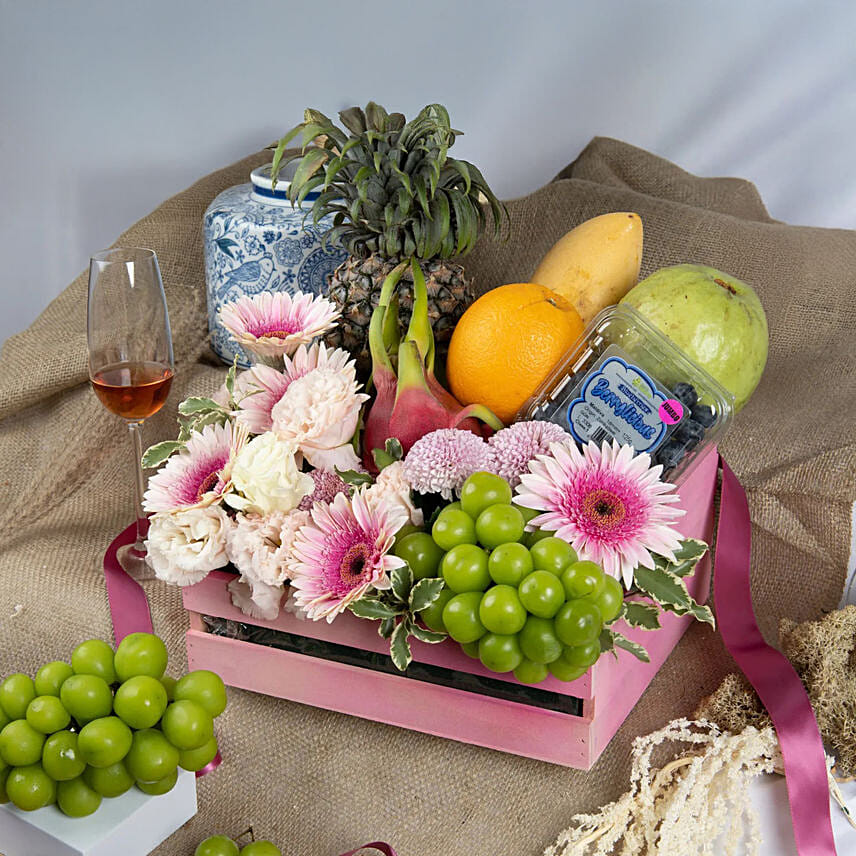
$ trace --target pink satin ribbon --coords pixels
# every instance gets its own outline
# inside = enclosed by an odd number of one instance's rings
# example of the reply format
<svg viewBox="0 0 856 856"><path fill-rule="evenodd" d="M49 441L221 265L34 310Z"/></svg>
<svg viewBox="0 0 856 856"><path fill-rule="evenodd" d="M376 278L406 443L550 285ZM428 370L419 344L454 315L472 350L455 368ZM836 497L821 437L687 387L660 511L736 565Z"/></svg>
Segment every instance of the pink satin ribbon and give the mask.
<svg viewBox="0 0 856 856"><path fill-rule="evenodd" d="M836 856L830 816L828 781L823 744L809 699L799 676L784 655L766 643L758 626L752 605L750 575L751 531L748 503L744 489L724 460L720 458L722 473L721 499L715 558L714 589L718 625L726 647L757 693L770 715L779 739L787 784L794 835L799 856Z"/></svg>
<svg viewBox="0 0 856 856"><path fill-rule="evenodd" d="M108 599L114 631L116 645L128 635L135 632L154 633L147 599L142 586L127 574L118 562L117 551L121 546L134 543L136 536L136 524L132 524L117 536L110 544L104 557L103 566Z"/></svg>
<svg viewBox="0 0 856 856"><path fill-rule="evenodd" d="M384 842L373 842L341 855L344 856L354 856L363 850L371 848L378 850L386 856L396 856L395 850L388 844Z"/></svg>
<svg viewBox="0 0 856 856"><path fill-rule="evenodd" d="M103 561L105 581L116 645L129 634L136 632L154 633L148 601L144 590L138 582L128 575L118 562L117 551L122 545L134 543L136 536L136 524L132 524L116 537L109 546ZM198 779L217 768L223 762L219 750L214 758L204 767L194 773Z"/></svg>

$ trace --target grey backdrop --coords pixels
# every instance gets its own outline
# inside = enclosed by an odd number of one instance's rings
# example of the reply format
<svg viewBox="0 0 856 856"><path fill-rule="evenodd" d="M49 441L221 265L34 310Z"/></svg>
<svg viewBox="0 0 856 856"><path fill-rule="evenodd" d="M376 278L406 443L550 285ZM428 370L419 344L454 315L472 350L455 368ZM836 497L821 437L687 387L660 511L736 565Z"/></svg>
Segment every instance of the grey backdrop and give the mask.
<svg viewBox="0 0 856 856"><path fill-rule="evenodd" d="M0 0L0 302L0 341L28 323L88 262L88 257L167 197L203 174L268 143L301 119L305 105L329 112L372 99L410 114L432 100L447 104L455 126L466 131L454 153L477 162L500 196L521 195L550 179L594 135L613 135L658 153L701 175L739 175L755 181L774 216L793 223L848 227L856 225L856 180L851 144L856 132L856 4L841 2L617 2L445 0L300 3L271 0L137 0Z"/></svg>

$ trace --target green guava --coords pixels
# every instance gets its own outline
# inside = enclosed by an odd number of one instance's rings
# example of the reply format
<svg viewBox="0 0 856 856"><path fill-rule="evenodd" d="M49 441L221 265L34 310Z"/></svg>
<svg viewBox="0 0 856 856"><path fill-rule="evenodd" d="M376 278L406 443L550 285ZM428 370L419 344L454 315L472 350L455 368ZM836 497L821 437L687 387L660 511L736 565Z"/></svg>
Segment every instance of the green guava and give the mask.
<svg viewBox="0 0 856 856"><path fill-rule="evenodd" d="M735 396L735 410L741 410L758 384L766 363L768 350L768 327L764 311L758 296L749 285L714 268L695 264L679 264L658 270L631 289L621 301L633 307L670 339L693 360Z"/></svg>

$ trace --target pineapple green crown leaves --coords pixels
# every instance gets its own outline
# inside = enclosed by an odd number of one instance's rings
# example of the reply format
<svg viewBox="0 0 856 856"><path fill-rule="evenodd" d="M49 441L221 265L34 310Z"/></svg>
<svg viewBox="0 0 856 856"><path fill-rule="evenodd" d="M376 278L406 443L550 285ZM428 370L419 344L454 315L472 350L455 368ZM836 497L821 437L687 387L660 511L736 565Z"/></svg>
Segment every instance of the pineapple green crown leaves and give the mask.
<svg viewBox="0 0 856 856"><path fill-rule="evenodd" d="M487 224L487 215L481 203L482 196L490 206L495 237L501 236L503 220L508 221L508 211L492 192L480 171L471 163L449 157L448 152L460 132L452 128L447 110L440 104L429 104L409 123L401 113L390 113L372 101L364 109L354 106L338 113L344 131L318 110L306 109L303 122L287 133L276 146L271 172L274 186L283 166L298 161L288 192L293 205L301 205L310 191L320 192L312 205L313 220L317 225L324 216L333 213L333 226L325 237L327 241L339 240L351 255L364 257L376 253L388 258L448 258L469 253ZM286 147L295 140L301 151L287 156Z"/></svg>

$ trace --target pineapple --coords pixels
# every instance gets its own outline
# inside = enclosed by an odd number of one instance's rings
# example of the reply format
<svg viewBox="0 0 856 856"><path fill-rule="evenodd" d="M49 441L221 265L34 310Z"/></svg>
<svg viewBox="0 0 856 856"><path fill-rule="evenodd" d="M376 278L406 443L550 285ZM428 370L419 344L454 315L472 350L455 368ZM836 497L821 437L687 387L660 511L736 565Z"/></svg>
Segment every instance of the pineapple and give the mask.
<svg viewBox="0 0 856 856"><path fill-rule="evenodd" d="M321 191L311 207L315 223L331 212L335 219L325 239L340 242L350 254L331 276L328 295L343 315L340 323L328 338L328 344L344 347L355 356L362 374L369 368L368 337L370 319L385 277L401 260L416 257L425 274L429 300L429 313L439 356L443 356L457 320L475 297L471 281L466 278L463 267L453 259L469 253L486 225L487 216L479 201L483 198L490 204L495 235L499 235L506 211L473 164L448 157L448 150L459 133L451 128L447 111L439 104L428 105L409 123L400 112L390 114L371 101L364 110L355 106L338 114L348 134L317 110L306 109L303 122L280 139L273 159L272 174L274 181L287 162L299 161L288 191L293 204L300 204L311 190ZM410 271L398 286L401 322L406 325L412 303ZM284 158L287 145L298 136L302 150Z"/></svg>

